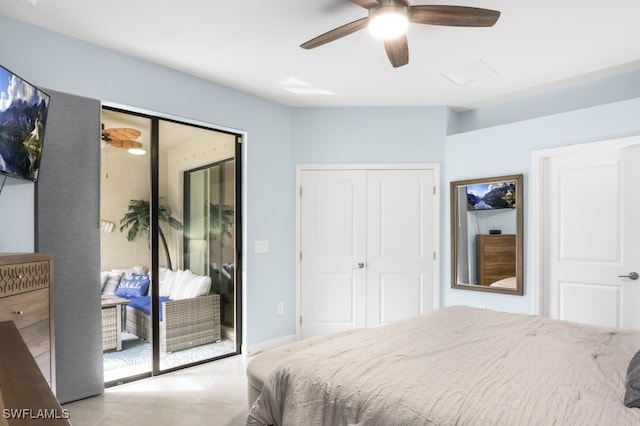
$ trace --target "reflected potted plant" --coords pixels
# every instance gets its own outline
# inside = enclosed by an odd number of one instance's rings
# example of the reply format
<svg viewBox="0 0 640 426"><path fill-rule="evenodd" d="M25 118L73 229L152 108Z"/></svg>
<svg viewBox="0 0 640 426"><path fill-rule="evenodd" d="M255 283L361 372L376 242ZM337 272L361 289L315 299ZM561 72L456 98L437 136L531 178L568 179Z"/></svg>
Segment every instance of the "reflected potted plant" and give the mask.
<svg viewBox="0 0 640 426"><path fill-rule="evenodd" d="M149 201L143 200L130 200L128 207L128 211L120 221L120 231L122 232L128 228L127 236L127 240L132 241L139 236L146 235L149 242L150 240L150 208ZM158 216L159 222L158 231L165 251L168 269L173 269L166 239L163 231L160 225L161 221L167 224L172 228L178 230L182 230L182 223L171 216L167 208L159 204L158 211Z"/></svg>
<svg viewBox="0 0 640 426"><path fill-rule="evenodd" d="M233 207L228 205L210 204L210 231L209 231L214 240L222 236L232 237L232 232L234 224L234 211Z"/></svg>

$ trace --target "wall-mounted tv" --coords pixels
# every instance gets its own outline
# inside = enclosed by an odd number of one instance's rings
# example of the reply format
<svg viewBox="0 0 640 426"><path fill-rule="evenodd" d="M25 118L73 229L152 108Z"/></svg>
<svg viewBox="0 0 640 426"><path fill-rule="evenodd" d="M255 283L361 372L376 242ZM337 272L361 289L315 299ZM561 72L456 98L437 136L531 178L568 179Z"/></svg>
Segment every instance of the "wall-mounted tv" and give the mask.
<svg viewBox="0 0 640 426"><path fill-rule="evenodd" d="M46 125L50 96L35 86L31 84L2 66L0 66L0 173L14 177L33 181L37 181Z"/></svg>
<svg viewBox="0 0 640 426"><path fill-rule="evenodd" d="M482 184L470 185L466 186L467 198L467 205L469 211L483 210L512 209L516 207L516 185L515 181L507 181L505 182L494 182Z"/></svg>

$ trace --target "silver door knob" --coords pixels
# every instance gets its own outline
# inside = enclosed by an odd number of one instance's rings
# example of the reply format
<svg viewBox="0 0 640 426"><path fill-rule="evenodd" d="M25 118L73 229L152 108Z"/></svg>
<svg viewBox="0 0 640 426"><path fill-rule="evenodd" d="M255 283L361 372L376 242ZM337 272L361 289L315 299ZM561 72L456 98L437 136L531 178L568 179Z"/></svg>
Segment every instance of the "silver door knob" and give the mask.
<svg viewBox="0 0 640 426"><path fill-rule="evenodd" d="M632 280L637 280L640 276L637 272L631 272L627 275L620 275L617 277L624 278L628 278Z"/></svg>
<svg viewBox="0 0 640 426"><path fill-rule="evenodd" d="M364 264L363 262L359 262L357 265L357 266L359 269L363 269L365 265Z"/></svg>

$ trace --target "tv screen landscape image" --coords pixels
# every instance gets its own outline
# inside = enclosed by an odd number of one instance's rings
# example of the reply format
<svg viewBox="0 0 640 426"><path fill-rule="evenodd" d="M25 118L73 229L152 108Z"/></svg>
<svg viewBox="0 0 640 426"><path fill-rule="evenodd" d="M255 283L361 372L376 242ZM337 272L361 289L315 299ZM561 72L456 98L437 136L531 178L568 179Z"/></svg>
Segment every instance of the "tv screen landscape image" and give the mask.
<svg viewBox="0 0 640 426"><path fill-rule="evenodd" d="M22 179L37 181L43 144L50 97L44 92L2 66L0 66L0 173Z"/></svg>
<svg viewBox="0 0 640 426"><path fill-rule="evenodd" d="M515 208L516 202L516 188L514 180L504 182L495 182L482 184L470 185L466 186L467 198L468 211L485 210L508 209Z"/></svg>

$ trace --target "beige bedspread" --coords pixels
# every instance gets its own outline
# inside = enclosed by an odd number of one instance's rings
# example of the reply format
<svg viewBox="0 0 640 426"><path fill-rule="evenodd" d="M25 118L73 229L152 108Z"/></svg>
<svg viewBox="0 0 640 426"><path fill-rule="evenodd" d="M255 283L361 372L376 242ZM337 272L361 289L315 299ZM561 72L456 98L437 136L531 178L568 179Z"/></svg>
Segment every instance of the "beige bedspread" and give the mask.
<svg viewBox="0 0 640 426"><path fill-rule="evenodd" d="M640 333L562 322L541 317L507 313L466 307L448 307L429 314L378 328L367 329L311 347L282 362L266 381L262 393L250 411L247 424L252 425L482 425L640 425L640 409L626 408L623 403L626 370L631 357L640 347Z"/></svg>

